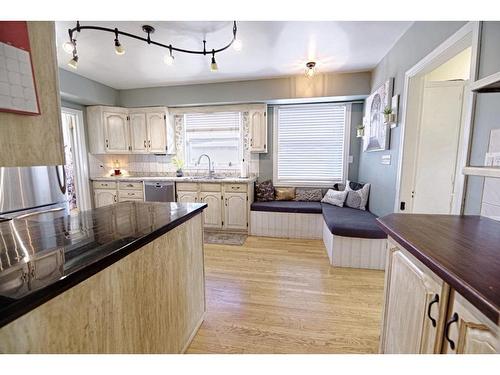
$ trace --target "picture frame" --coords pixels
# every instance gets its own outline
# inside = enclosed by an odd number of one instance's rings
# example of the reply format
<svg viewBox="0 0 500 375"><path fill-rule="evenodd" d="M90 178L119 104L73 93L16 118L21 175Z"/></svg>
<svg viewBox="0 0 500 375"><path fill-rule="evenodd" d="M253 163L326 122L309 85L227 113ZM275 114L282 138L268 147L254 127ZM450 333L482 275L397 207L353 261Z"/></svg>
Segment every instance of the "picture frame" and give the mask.
<svg viewBox="0 0 500 375"><path fill-rule="evenodd" d="M369 152L389 150L390 130L390 126L384 122L384 117L383 113L384 109L392 104L393 86L393 78L390 78L375 90L365 101L365 135L363 138L363 152Z"/></svg>

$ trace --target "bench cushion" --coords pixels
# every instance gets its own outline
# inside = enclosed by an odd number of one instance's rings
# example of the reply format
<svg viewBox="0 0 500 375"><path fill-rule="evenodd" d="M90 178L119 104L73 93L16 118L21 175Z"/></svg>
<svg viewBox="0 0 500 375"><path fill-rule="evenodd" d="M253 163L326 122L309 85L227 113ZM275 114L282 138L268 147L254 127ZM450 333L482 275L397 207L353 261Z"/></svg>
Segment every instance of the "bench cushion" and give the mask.
<svg viewBox="0 0 500 375"><path fill-rule="evenodd" d="M322 208L320 202L313 202L291 201L268 201L266 202L256 202L252 203L251 208L252 211L282 212L297 213L307 213L322 214Z"/></svg>
<svg viewBox="0 0 500 375"><path fill-rule="evenodd" d="M345 207L339 207L324 203L321 203L324 220L331 233L338 236L364 238L381 239L388 237L376 223L376 216L368 211L364 211Z"/></svg>

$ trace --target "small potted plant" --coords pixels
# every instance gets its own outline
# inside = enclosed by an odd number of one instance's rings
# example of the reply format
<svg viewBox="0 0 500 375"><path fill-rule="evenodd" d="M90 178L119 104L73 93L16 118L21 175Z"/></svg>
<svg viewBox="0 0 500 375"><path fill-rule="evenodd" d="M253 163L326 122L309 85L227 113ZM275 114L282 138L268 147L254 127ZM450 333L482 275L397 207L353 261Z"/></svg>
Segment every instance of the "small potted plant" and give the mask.
<svg viewBox="0 0 500 375"><path fill-rule="evenodd" d="M390 106L386 106L383 111L384 117L384 123L387 124L391 123L392 117L392 109Z"/></svg>
<svg viewBox="0 0 500 375"><path fill-rule="evenodd" d="M184 161L181 159L176 157L172 157L172 162L176 168L176 175L177 177L181 177L183 176L183 172L182 169L184 166Z"/></svg>
<svg viewBox="0 0 500 375"><path fill-rule="evenodd" d="M360 125L357 126L356 134L357 132L357 137L360 138L364 136L365 128L366 127L362 124Z"/></svg>

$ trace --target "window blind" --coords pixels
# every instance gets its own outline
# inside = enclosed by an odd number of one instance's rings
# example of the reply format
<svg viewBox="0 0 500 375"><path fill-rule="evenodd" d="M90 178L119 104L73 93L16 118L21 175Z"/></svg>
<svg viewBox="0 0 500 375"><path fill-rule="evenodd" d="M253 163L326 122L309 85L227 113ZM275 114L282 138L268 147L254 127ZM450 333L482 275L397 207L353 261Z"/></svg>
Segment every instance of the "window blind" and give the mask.
<svg viewBox="0 0 500 375"><path fill-rule="evenodd" d="M277 142L275 152L276 161L275 166L275 179L277 183L302 185L325 185L344 180L344 168L345 158L344 153L346 130L347 108L345 104L326 103L328 104L312 104L281 106L277 107L276 125L277 135Z"/></svg>
<svg viewBox="0 0 500 375"><path fill-rule="evenodd" d="M215 112L211 113L190 113L185 115L185 120L186 132L205 131L216 131L239 130L240 120L240 112Z"/></svg>

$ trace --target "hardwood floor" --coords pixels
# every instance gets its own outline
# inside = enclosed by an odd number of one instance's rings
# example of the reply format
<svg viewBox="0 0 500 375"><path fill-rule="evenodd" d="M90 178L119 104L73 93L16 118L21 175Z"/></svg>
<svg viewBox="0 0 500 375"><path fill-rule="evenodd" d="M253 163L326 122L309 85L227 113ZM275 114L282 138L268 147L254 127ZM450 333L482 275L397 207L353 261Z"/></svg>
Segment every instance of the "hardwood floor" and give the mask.
<svg viewBox="0 0 500 375"><path fill-rule="evenodd" d="M376 353L378 349L383 299L384 271L340 268L333 268L329 264L322 240L290 240L249 236L244 246L214 245L205 245L206 293L207 309L205 320L187 351L189 353Z"/></svg>

